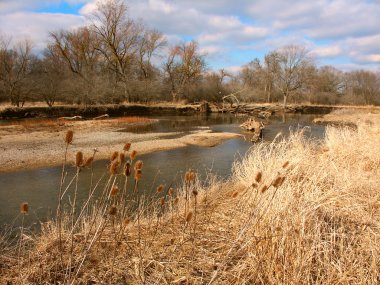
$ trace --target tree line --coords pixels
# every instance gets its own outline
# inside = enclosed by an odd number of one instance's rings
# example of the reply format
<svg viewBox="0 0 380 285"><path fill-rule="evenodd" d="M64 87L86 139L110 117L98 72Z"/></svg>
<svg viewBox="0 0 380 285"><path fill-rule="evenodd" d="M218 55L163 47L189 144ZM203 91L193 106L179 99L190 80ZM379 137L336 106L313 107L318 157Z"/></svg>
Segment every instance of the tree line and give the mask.
<svg viewBox="0 0 380 285"><path fill-rule="evenodd" d="M248 102L281 102L285 105L289 102L297 103L306 102L318 104L380 104L380 74L365 70L343 72L331 66L318 67L308 51L304 47L293 45L282 47L265 55L263 59L255 59L242 67L240 73L232 74L223 69L214 72L207 68L206 55L201 53L198 43L194 41L181 43L176 45L169 45L164 35L159 31L147 28L142 22L132 20L128 15L127 6L123 0L109 0L99 3L89 19L91 24L72 30L51 31L48 43L42 54L36 55L32 53L32 42L25 40L13 46L11 39L0 35L0 101L8 101L12 104L19 107L28 101L44 101L49 107L58 102L83 105L127 102L176 101L184 100L191 102L204 100L219 102L228 94L235 94L240 100Z"/></svg>

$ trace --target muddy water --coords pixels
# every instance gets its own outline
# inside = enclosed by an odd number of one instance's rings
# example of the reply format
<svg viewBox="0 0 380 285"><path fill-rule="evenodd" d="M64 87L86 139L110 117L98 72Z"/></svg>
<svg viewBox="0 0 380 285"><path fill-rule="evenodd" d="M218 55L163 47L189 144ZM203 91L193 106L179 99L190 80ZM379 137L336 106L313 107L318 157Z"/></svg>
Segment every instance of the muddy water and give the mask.
<svg viewBox="0 0 380 285"><path fill-rule="evenodd" d="M249 140L250 134L241 130L238 125L247 118L213 114L209 116L182 116L156 117L159 122L146 126L131 126L119 131L132 132L177 132L173 137L183 135L196 130L208 128L216 132L233 132L243 134L245 138L227 140L220 145L210 148L191 146L167 151L163 151L139 156L144 163L143 178L139 187L140 191L148 194L155 191L156 187L161 184L174 187L180 183L184 174L189 168L197 171L201 177L205 178L209 172L223 179L230 175L233 162L241 159L253 144ZM38 228L38 223L52 217L56 208L62 167L49 167L39 169L20 171L12 173L0 174L0 228L6 224L17 225L21 220L18 214L20 202L28 201L30 208L30 212L25 221L27 225ZM324 136L324 126L311 124L314 115L287 114L286 118L274 116L263 122L268 126L264 129L263 140L271 141L281 132L285 137L291 130L307 127L305 134L309 137L319 139ZM86 169L80 172L78 184L78 203L84 202L88 195L92 171ZM104 179L99 182L98 192L100 192L107 180L107 161L95 161L93 169L94 184L104 174ZM74 175L75 168L67 166L66 185ZM73 187L71 187L67 196L73 196Z"/></svg>

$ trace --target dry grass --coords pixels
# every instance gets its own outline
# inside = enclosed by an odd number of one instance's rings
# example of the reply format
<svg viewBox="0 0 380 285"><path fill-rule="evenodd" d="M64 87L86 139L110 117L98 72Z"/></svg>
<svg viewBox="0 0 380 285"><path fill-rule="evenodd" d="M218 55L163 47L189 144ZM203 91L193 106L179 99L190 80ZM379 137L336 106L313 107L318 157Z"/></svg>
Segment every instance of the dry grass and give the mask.
<svg viewBox="0 0 380 285"><path fill-rule="evenodd" d="M326 115L321 118L317 118L313 121L319 123L339 125L348 125L355 126L359 125L378 126L380 125L380 107L372 107L362 108L356 107L358 108L345 108L334 111Z"/></svg>
<svg viewBox="0 0 380 285"><path fill-rule="evenodd" d="M67 284L92 284L104 282L111 284L380 284L380 256L378 244L380 236L380 154L378 150L380 143L380 124L359 124L357 130L328 128L325 140L321 143L306 141L301 133L293 134L290 139L256 145L245 159L234 167L234 174L230 181L223 184L212 180L209 187L202 187L200 182L186 179L182 187L174 191L165 188L154 196L151 202L131 195L131 191L141 192L132 176L108 175L103 193L97 202L81 206L84 214L77 219L73 228L70 212L63 215L61 229L54 220L44 225L41 234L34 238L23 238L23 252L18 260L16 251L4 253L1 262L7 266L0 268L3 283L10 281L23 284L48 284L60 282ZM120 190L117 197L108 194L116 184ZM139 179L144 179L144 167ZM58 232L63 235L60 242ZM19 261L21 270L16 269Z"/></svg>

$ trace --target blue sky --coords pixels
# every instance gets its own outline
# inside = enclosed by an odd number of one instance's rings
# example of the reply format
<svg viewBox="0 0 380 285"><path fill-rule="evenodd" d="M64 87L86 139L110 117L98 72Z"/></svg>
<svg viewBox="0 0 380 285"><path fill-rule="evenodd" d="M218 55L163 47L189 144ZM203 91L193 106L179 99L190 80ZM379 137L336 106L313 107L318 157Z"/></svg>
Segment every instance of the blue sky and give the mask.
<svg viewBox="0 0 380 285"><path fill-rule="evenodd" d="M165 34L170 43L193 39L199 42L202 52L206 53L209 67L213 69L226 68L232 71L238 71L240 66L252 60L256 57L261 58L268 52L289 44L304 45L319 65L333 65L342 70L363 69L380 70L380 0L259 0L126 0L130 17L141 20L148 26L159 30ZM40 51L46 44L49 31L60 29L74 29L87 23L86 16L96 7L95 0L44 0L0 0L0 33L11 36L14 43L27 37L33 41L36 52Z"/></svg>

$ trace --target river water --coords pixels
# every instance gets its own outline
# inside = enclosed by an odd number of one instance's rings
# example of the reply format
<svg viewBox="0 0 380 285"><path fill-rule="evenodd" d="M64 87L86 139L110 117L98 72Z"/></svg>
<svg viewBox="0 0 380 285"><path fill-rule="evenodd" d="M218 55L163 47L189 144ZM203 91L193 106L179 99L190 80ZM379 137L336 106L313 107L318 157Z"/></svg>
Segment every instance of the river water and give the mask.
<svg viewBox="0 0 380 285"><path fill-rule="evenodd" d="M166 151L162 151L138 156L144 163L143 172L143 178L139 187L139 191L148 194L155 191L156 187L161 184L174 188L181 183L184 173L191 168L203 178L210 174L215 175L220 179L227 179L231 173L231 168L234 161L239 161L253 145L249 140L250 134L239 128L239 124L245 121L247 117L228 115L213 114L208 116L199 115L191 116L176 116L154 117L158 119L157 123L146 126L127 126L120 131L141 133L146 132L175 132L172 137L180 136L196 130L208 128L216 132L232 132L242 134L246 137L228 140L217 146L211 148L192 146ZM20 224L19 206L21 202L28 201L30 209L29 213L24 222L29 226L38 228L40 221L44 221L53 216L57 205L57 199L62 167L47 167L37 169L0 174L0 228L6 225L14 226ZM280 133L285 136L292 130L306 127L306 136L316 139L323 139L325 126L312 124L312 120L316 115L286 114L286 118L279 116L273 116L265 122L266 126L263 133L263 140L271 141ZM88 196L91 176L91 170L85 169L80 174L78 186L78 203L85 201ZM95 183L103 175L107 175L107 167L108 161L95 161L93 168ZM66 183L73 177L76 170L68 165ZM103 179L99 184L99 191L101 190L107 179Z"/></svg>

